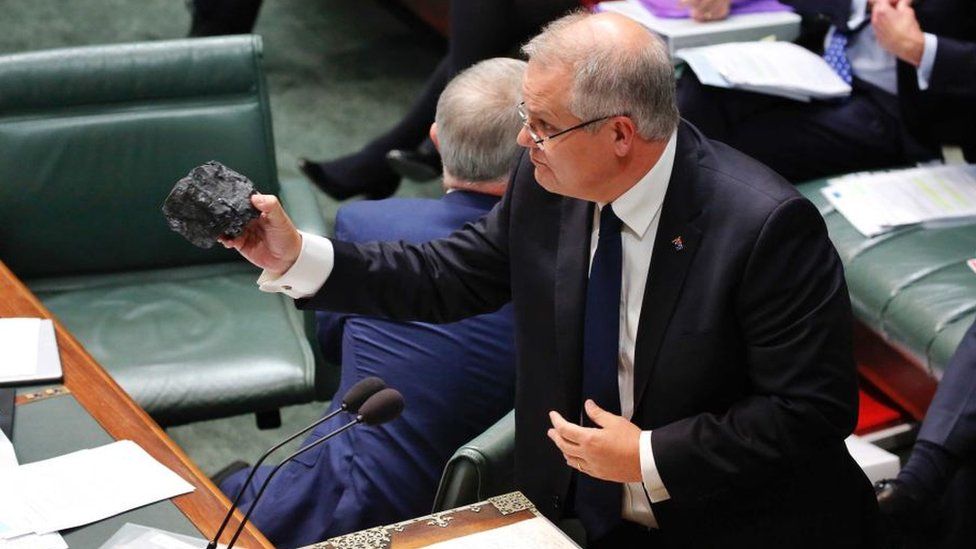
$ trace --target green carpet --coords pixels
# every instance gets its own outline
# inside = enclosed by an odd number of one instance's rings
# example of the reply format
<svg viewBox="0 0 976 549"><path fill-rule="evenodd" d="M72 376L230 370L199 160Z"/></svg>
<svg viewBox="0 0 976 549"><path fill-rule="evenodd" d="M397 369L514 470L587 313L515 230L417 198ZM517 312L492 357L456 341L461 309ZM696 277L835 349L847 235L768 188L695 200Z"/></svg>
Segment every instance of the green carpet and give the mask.
<svg viewBox="0 0 976 549"><path fill-rule="evenodd" d="M264 38L265 66L270 88L278 167L281 178L300 177L295 161L298 156L326 159L353 152L401 117L442 54L430 41L378 3L370 0L266 0L254 31ZM189 13L181 0L0 0L0 54L73 46L182 38L189 27ZM167 431L209 475L236 458L252 461L278 439L315 419L326 406L322 402L283 409L283 428L258 432L252 415L209 421L171 428ZM413 196L438 196L441 191L438 183L404 183L398 194ZM319 202L328 217L333 220L337 204L320 193Z"/></svg>

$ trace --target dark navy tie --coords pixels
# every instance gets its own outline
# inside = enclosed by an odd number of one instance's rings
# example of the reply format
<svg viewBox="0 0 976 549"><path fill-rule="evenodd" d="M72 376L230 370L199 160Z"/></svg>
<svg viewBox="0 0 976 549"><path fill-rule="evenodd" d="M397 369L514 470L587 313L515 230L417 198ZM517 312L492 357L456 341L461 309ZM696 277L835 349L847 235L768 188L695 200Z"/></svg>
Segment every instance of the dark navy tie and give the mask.
<svg viewBox="0 0 976 549"><path fill-rule="evenodd" d="M603 410L620 415L620 400L617 376L619 348L619 326L622 268L621 221L609 206L601 209L599 239L592 263L587 289L584 322L582 402L592 398ZM575 502L576 512L586 529L589 539L598 539L615 527L621 521L622 484L598 480L584 473L578 473ZM583 410L581 424L586 427L595 427Z"/></svg>

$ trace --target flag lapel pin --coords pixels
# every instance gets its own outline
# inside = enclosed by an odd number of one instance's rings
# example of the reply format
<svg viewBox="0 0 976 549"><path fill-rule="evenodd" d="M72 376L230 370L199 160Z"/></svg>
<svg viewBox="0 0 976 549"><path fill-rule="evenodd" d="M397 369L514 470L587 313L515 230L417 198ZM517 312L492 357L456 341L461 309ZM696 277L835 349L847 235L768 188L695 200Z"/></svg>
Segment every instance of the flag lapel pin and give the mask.
<svg viewBox="0 0 976 549"><path fill-rule="evenodd" d="M680 235L676 237L671 241L671 242L675 250L676 251L680 251L684 249L684 246L683 241L681 236Z"/></svg>

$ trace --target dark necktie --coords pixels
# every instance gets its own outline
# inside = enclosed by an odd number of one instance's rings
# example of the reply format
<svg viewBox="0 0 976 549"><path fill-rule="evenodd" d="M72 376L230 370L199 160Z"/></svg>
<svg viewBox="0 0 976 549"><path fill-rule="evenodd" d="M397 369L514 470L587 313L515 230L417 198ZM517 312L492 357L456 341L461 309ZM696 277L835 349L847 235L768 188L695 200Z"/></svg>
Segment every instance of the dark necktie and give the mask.
<svg viewBox="0 0 976 549"><path fill-rule="evenodd" d="M846 48L850 38L850 34L835 27L830 39L825 49L823 57L829 66L840 76L842 80L848 84L852 84L852 67L847 56Z"/></svg>
<svg viewBox="0 0 976 549"><path fill-rule="evenodd" d="M582 401L592 399L602 408L614 414L620 414L620 401L617 375L619 348L619 324L622 266L621 221L614 213L611 206L607 205L601 210L599 238L593 259L587 288L584 323ZM599 539L621 521L622 484L599 480L580 472L577 481L575 503L576 512L587 531L588 539ZM587 427L595 427L583 410L581 424Z"/></svg>

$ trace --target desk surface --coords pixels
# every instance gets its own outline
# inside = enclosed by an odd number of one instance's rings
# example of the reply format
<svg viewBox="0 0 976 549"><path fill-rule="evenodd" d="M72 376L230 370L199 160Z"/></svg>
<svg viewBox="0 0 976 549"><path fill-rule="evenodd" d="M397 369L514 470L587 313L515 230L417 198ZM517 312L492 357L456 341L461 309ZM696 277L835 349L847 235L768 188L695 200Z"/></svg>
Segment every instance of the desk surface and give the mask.
<svg viewBox="0 0 976 549"><path fill-rule="evenodd" d="M201 537L209 538L210 533L215 531L229 507L229 501L147 414L122 389L97 363L74 337L55 319L57 339L64 375L64 387L110 437L117 439L128 439L137 443L156 459L194 486L195 492L172 498L171 502L200 532ZM51 314L42 304L4 264L0 261L0 317L33 317L52 318ZM273 548L272 544L255 528L249 524L235 546L250 548ZM222 540L226 542L241 518L241 514L237 512ZM18 410L24 406L34 406L24 394L17 397ZM15 437L20 422L15 419Z"/></svg>

